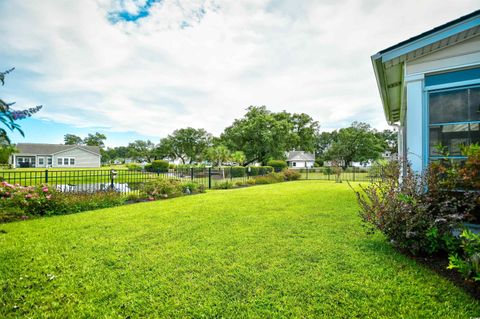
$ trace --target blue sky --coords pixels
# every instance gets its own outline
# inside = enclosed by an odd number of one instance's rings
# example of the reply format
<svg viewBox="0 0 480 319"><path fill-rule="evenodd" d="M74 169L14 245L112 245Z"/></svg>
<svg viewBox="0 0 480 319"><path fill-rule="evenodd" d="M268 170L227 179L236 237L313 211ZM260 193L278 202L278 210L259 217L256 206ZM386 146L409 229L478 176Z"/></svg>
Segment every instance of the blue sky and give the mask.
<svg viewBox="0 0 480 319"><path fill-rule="evenodd" d="M84 135L98 131L106 134L108 146L124 145L136 139L150 139L155 142L176 129L189 126L203 128L217 135L236 118L241 117L249 105L265 105L273 111L306 112L319 121L324 131L349 125L353 121L365 121L380 129L386 128L369 56L384 48L479 8L479 0L440 1L346 0L330 1L300 0L255 0L233 1L203 0L135 0L29 1L0 1L2 45L0 49L0 69L16 68L0 91L0 97L7 101L16 101L18 107L42 104L44 108L34 118L22 122L27 138L13 137L14 142L61 142L66 133Z"/></svg>

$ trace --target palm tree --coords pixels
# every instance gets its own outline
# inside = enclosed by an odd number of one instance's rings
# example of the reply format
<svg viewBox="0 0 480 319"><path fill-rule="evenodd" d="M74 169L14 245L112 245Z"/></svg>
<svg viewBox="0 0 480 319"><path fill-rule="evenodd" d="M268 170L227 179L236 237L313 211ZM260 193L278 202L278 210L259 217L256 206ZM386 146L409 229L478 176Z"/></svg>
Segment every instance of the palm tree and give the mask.
<svg viewBox="0 0 480 319"><path fill-rule="evenodd" d="M207 152L207 155L209 159L212 163L217 163L217 166L221 168L223 178L225 178L225 174L224 169L222 165L223 162L229 160L231 155L229 149L222 145L220 145L216 147L209 148Z"/></svg>
<svg viewBox="0 0 480 319"><path fill-rule="evenodd" d="M241 151L237 151L233 153L231 157L232 161L233 161L237 163L242 166L245 162L246 158L245 154Z"/></svg>

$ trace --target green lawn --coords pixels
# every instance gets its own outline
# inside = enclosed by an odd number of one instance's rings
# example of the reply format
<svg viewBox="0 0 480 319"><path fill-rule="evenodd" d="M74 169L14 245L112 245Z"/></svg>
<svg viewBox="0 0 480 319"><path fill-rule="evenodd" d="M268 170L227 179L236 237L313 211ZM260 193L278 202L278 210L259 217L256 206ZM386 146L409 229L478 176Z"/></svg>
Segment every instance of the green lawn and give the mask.
<svg viewBox="0 0 480 319"><path fill-rule="evenodd" d="M300 181L225 191L212 191L205 194L158 202L144 203L71 215L0 225L0 317L72 317L95 318L185 317L266 318L278 317L343 318L467 318L480 316L480 303L443 278L393 250L380 235L366 236L360 224L353 192L344 184L320 181Z"/></svg>

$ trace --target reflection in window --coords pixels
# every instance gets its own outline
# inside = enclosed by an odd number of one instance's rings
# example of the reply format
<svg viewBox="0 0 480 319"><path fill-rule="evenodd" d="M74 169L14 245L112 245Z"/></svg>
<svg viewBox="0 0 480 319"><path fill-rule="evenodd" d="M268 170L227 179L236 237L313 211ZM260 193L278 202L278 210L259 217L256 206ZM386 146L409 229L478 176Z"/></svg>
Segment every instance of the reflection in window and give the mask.
<svg viewBox="0 0 480 319"><path fill-rule="evenodd" d="M442 156L436 146L440 145L444 146L449 156L461 156L461 146L480 142L480 88L476 88L467 88L431 93L429 95L429 156Z"/></svg>

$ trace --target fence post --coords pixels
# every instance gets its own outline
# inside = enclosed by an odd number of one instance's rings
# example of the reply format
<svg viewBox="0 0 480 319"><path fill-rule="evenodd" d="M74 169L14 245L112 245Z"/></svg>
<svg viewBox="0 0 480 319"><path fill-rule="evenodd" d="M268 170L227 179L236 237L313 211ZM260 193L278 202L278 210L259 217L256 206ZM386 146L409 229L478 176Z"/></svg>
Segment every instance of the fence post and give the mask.
<svg viewBox="0 0 480 319"><path fill-rule="evenodd" d="M353 181L355 181L355 166L351 167L353 168Z"/></svg>
<svg viewBox="0 0 480 319"><path fill-rule="evenodd" d="M308 166L307 168L306 166L306 178L308 181L309 178L309 174L308 176L309 170Z"/></svg>
<svg viewBox="0 0 480 319"><path fill-rule="evenodd" d="M48 184L48 169L46 169L45 172L45 184Z"/></svg>
<svg viewBox="0 0 480 319"><path fill-rule="evenodd" d="M194 179L194 168L193 167L190 169L191 171L190 173L191 177L192 182Z"/></svg>
<svg viewBox="0 0 480 319"><path fill-rule="evenodd" d="M232 166L230 166L230 180L232 181L233 180L232 171Z"/></svg>
<svg viewBox="0 0 480 319"><path fill-rule="evenodd" d="M208 170L208 188L211 189L211 167L209 167Z"/></svg>

